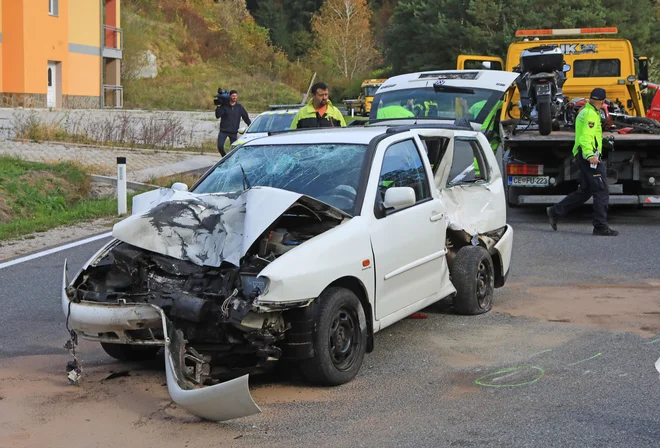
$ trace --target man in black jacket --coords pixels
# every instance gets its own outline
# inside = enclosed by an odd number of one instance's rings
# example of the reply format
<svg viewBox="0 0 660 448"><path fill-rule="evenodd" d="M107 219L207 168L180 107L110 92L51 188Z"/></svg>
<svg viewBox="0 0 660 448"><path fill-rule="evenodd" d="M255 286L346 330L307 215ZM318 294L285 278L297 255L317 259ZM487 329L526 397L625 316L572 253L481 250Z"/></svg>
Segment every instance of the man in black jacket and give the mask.
<svg viewBox="0 0 660 448"><path fill-rule="evenodd" d="M229 96L229 103L216 107L215 114L216 118L221 119L217 145L219 153L224 157L226 154L224 150L225 141L229 137L230 144L236 141L241 118L249 126L251 121L247 112L243 106L237 102L238 94L237 90L231 90Z"/></svg>

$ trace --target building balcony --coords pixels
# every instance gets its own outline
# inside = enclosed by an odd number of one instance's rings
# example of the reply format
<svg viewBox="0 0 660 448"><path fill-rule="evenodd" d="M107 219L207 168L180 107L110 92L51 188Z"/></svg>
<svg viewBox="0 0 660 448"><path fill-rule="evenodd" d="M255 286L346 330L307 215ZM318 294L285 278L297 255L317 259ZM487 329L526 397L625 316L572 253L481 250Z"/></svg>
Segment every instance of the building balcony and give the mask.
<svg viewBox="0 0 660 448"><path fill-rule="evenodd" d="M110 108L119 109L123 108L123 87L118 85L103 85L102 108Z"/></svg>
<svg viewBox="0 0 660 448"><path fill-rule="evenodd" d="M105 25L103 27L103 41L102 56L106 58L122 59L122 29L111 26Z"/></svg>

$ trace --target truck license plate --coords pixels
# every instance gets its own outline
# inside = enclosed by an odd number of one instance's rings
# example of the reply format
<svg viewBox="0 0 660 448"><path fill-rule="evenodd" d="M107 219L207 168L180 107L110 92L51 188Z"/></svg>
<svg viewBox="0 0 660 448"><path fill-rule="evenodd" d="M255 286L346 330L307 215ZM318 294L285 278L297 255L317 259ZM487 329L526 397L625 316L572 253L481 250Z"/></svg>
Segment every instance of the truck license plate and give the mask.
<svg viewBox="0 0 660 448"><path fill-rule="evenodd" d="M508 175L508 185L526 187L549 187L549 176L514 176Z"/></svg>

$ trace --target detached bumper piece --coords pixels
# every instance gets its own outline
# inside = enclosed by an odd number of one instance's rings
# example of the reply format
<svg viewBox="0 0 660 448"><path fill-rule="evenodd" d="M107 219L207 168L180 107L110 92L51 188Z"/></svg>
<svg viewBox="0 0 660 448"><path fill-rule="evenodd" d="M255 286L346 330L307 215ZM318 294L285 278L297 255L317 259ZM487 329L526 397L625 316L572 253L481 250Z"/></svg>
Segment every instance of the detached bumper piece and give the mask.
<svg viewBox="0 0 660 448"><path fill-rule="evenodd" d="M244 375L238 378L213 386L199 387L186 380L185 369L186 347L182 332L174 328L163 312L159 309L163 324L163 331L166 335L165 346L165 359L168 390L173 401L194 415L208 420L219 421L224 421L260 413L261 409L254 403L249 390L248 379L249 375Z"/></svg>

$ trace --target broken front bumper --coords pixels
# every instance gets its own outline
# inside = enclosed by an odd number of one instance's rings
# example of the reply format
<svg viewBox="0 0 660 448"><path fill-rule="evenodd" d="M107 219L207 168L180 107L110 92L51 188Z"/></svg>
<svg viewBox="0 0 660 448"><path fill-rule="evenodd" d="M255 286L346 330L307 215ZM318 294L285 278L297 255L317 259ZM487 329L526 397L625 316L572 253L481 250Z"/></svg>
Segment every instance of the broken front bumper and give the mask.
<svg viewBox="0 0 660 448"><path fill-rule="evenodd" d="M164 345L167 383L169 392L173 401L191 413L204 419L222 421L243 417L261 412L260 408L253 402L248 385L248 374L217 385L202 387L197 386L185 379L185 342L180 331L176 330L161 309L155 305L118 303L110 304L91 302L71 302L66 291L69 284L67 272L67 261L64 265L61 297L62 307L69 326L85 339L105 342ZM149 341L132 341L129 331L150 329L162 327L164 339Z"/></svg>
<svg viewBox="0 0 660 448"><path fill-rule="evenodd" d="M161 327L161 316L151 305L143 304L129 304L125 302L111 303L89 302L84 301L78 302L72 302L67 295L67 288L69 284L67 272L68 268L65 259L61 297L62 308L70 328L76 331L82 338L94 341L150 345L164 345L164 341L154 337L152 341L144 340L134 340L131 336L130 330L147 330Z"/></svg>

